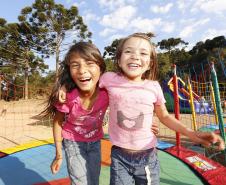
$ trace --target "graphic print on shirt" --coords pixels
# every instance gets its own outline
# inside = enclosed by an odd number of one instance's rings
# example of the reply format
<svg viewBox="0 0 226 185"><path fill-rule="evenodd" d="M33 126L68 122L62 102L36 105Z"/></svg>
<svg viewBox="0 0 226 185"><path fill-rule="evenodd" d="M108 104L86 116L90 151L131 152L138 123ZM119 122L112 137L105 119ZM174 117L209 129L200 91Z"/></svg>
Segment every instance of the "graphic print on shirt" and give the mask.
<svg viewBox="0 0 226 185"><path fill-rule="evenodd" d="M90 115L86 115L78 117L75 121L76 126L74 127L74 131L81 135L82 135L86 138L90 138L94 136L99 130L100 125L100 121L104 115L102 110L94 116ZM84 126L85 124L85 128ZM80 123L82 124L79 124ZM80 125L82 126L79 126Z"/></svg>
<svg viewBox="0 0 226 185"><path fill-rule="evenodd" d="M118 126L126 130L136 130L142 127L144 119L144 115L141 111L139 115L133 118L129 118L124 115L122 111L117 111L117 122Z"/></svg>
<svg viewBox="0 0 226 185"><path fill-rule="evenodd" d="M144 124L144 118L146 113L147 115L147 112L143 112L143 110L147 110L143 99L139 98L136 98L124 97L121 95L119 95L114 97L116 101L115 102L113 105L114 109L116 110L115 115L116 113L117 120L116 121L118 126L123 129L129 131L135 130L143 128Z"/></svg>

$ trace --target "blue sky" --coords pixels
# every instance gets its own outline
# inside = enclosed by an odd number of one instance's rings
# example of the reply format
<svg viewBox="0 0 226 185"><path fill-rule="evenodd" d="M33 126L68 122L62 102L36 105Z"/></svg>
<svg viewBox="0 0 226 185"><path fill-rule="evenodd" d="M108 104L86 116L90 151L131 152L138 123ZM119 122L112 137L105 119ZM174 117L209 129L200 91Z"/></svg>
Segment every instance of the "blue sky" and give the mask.
<svg viewBox="0 0 226 185"><path fill-rule="evenodd" d="M83 17L84 21L88 26L89 30L93 33L92 40L99 48L103 52L105 46L110 45L113 40L135 32L154 32L156 36L153 40L156 43L164 39L180 37L185 41L190 43L188 49L195 45L199 41L204 41L207 39L211 39L216 36L222 35L226 36L226 0L148 0L55 0L55 2L63 5L68 8L73 5L77 6L79 10L79 14ZM34 0L8 0L6 1L1 1L0 8L0 17L5 18L9 22L16 22L21 9L27 6L31 6ZM55 62L51 59L47 61L51 69L55 69Z"/></svg>

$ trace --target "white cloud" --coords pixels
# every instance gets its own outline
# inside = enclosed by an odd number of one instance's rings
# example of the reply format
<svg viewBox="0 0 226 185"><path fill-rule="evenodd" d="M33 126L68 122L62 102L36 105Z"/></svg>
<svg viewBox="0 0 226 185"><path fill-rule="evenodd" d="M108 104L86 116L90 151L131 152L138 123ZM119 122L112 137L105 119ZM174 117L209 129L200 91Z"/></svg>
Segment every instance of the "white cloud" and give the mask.
<svg viewBox="0 0 226 185"><path fill-rule="evenodd" d="M139 17L135 19L130 22L130 28L135 31L132 32L138 31L139 32L153 32L155 31L157 26L161 25L161 18L151 19L143 18Z"/></svg>
<svg viewBox="0 0 226 185"><path fill-rule="evenodd" d="M71 0L66 0L67 5L68 4L71 3Z"/></svg>
<svg viewBox="0 0 226 185"><path fill-rule="evenodd" d="M172 33L175 29L175 23L173 22L164 22L163 25L163 27L161 31L165 32L166 33Z"/></svg>
<svg viewBox="0 0 226 185"><path fill-rule="evenodd" d="M92 21L98 21L99 19L100 18L96 15L92 13L88 12L86 12L85 14L84 12L83 18L85 23L87 24Z"/></svg>
<svg viewBox="0 0 226 185"><path fill-rule="evenodd" d="M186 18L181 18L179 21L180 24L188 24L186 25L192 24L196 21L195 18L188 18L184 19Z"/></svg>
<svg viewBox="0 0 226 185"><path fill-rule="evenodd" d="M182 12L186 12L185 11L186 6L185 1L181 0L182 1L177 1L177 3L178 9L182 11Z"/></svg>
<svg viewBox="0 0 226 185"><path fill-rule="evenodd" d="M186 1L188 0L179 0L181 1L177 1L176 3L178 7L179 10L184 14L189 10L191 6L194 2L192 0Z"/></svg>
<svg viewBox="0 0 226 185"><path fill-rule="evenodd" d="M195 28L194 30L193 26L187 26L180 32L179 36L183 38L185 38L191 36L194 31L195 33Z"/></svg>
<svg viewBox="0 0 226 185"><path fill-rule="evenodd" d="M179 35L182 39L183 38L191 37L194 32L196 32L199 27L205 24L211 20L208 18L205 19L197 21L194 21L193 25L192 23L189 23L189 25L185 27L184 28L180 33Z"/></svg>
<svg viewBox="0 0 226 185"><path fill-rule="evenodd" d="M152 12L157 13L165 13L170 12L168 11L172 8L170 7L173 7L173 3L169 3L164 6L156 6L158 5L154 6L151 6L150 9Z"/></svg>
<svg viewBox="0 0 226 185"><path fill-rule="evenodd" d="M115 0L117 1L113 0L99 0L98 2L101 7L103 8L107 8L111 10L113 10L113 9L124 5L124 0Z"/></svg>
<svg viewBox="0 0 226 185"><path fill-rule="evenodd" d="M195 26L198 26L203 25L209 22L210 20L210 18L205 18L207 19L201 19L203 20L196 21Z"/></svg>
<svg viewBox="0 0 226 185"><path fill-rule="evenodd" d="M199 1L195 1L193 6L191 10L191 12L198 12L202 11L206 13L208 13L223 14L226 10L226 1L224 0L197 0Z"/></svg>
<svg viewBox="0 0 226 185"><path fill-rule="evenodd" d="M125 36L122 34L116 34L112 35L110 38L109 36L109 40L114 41L112 40L123 38Z"/></svg>
<svg viewBox="0 0 226 185"><path fill-rule="evenodd" d="M99 35L105 37L109 35L110 34L114 33L116 30L107 28L104 29L104 30L99 33Z"/></svg>
<svg viewBox="0 0 226 185"><path fill-rule="evenodd" d="M204 2L206 3L201 4L200 9L204 11L205 12L209 13L210 12L215 13L219 14L217 13L224 13L222 12L226 11L226 1L224 0L210 0L208 1Z"/></svg>
<svg viewBox="0 0 226 185"><path fill-rule="evenodd" d="M136 1L137 0L99 0L98 2L101 8L105 8L112 11L112 10L116 10L114 9L119 8L125 6L129 4L130 5L134 4Z"/></svg>
<svg viewBox="0 0 226 185"><path fill-rule="evenodd" d="M106 46L111 44L115 39L119 39L125 37L125 35L121 34L117 33L119 34L115 34L109 37L108 37L106 41L107 41L107 45Z"/></svg>
<svg viewBox="0 0 226 185"><path fill-rule="evenodd" d="M201 5L205 3L205 0L198 0L194 2L190 9L190 12L195 13L200 11L200 7L203 6Z"/></svg>
<svg viewBox="0 0 226 185"><path fill-rule="evenodd" d="M226 29L219 30L213 29L209 29L207 30L206 30L202 36L202 39L200 40L204 41L208 39L213 39L214 37L224 35L225 37L226 33Z"/></svg>
<svg viewBox="0 0 226 185"><path fill-rule="evenodd" d="M130 6L125 6L118 9L110 14L106 15L103 16L102 20L100 20L100 24L102 24L104 26L120 30L121 29L125 29L128 25L131 18L135 16L136 12L136 8L135 7L128 5Z"/></svg>

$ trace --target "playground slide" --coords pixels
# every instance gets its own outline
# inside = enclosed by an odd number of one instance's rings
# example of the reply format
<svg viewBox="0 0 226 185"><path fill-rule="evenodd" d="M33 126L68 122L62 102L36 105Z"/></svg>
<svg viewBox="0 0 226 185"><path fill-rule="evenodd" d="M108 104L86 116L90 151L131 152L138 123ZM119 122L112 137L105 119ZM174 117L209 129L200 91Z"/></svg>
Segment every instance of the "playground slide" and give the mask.
<svg viewBox="0 0 226 185"><path fill-rule="evenodd" d="M184 88L183 87L179 87L178 91L178 95L180 102L179 100L180 106L180 111L186 113L191 113L191 110L189 100L190 96L188 91ZM199 94L198 96L195 92L192 92L193 94L195 109L196 113L209 113L212 111L208 103L204 103L205 111L203 107L200 111L200 103L198 102L199 98ZM173 86L170 79L167 84L169 85L164 85L164 93L166 100L171 102L172 104L173 98ZM185 86L185 84L180 78L180 82ZM172 106L170 107L166 107L170 110L172 110Z"/></svg>
<svg viewBox="0 0 226 185"><path fill-rule="evenodd" d="M212 112L211 107L210 109L209 103L205 102L207 103L204 103L204 108L202 108L200 109L199 97L195 92L191 92L193 93L194 102L195 110L196 113L208 113ZM186 97L183 99L189 101L189 92L184 89L185 88L180 88L178 93L181 94L183 94L183 97ZM205 107L205 111L204 109ZM190 108L190 105L189 106Z"/></svg>
<svg viewBox="0 0 226 185"><path fill-rule="evenodd" d="M190 96L188 91L183 88L180 88L179 91L180 92L187 98L185 99L189 99ZM198 101L200 97L200 96L196 94L196 93L192 91L193 97L194 99Z"/></svg>
<svg viewBox="0 0 226 185"><path fill-rule="evenodd" d="M174 102L173 89L173 85L168 83L167 82L166 80L163 84L163 88L164 96L166 100L166 106L168 110L168 111L173 112L174 110ZM180 111L184 113L191 113L190 104L189 106L189 101L188 97L184 95L181 91L178 92L180 107Z"/></svg>

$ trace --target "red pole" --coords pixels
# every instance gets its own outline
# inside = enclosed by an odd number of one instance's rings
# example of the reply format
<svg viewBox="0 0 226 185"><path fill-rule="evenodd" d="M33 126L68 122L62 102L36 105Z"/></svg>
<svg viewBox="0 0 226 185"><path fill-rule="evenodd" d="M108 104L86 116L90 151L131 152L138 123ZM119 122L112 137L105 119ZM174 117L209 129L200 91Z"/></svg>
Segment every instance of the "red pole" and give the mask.
<svg viewBox="0 0 226 185"><path fill-rule="evenodd" d="M176 73L176 66L174 63L173 67L174 73L173 78L174 94L174 109L175 117L178 121L180 118L179 118L180 116L179 100L178 89L178 81ZM177 131L176 134L176 141L177 151L177 155L180 156L180 135Z"/></svg>

